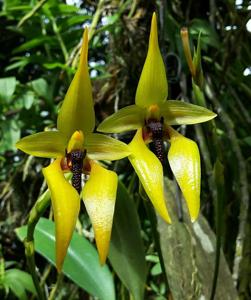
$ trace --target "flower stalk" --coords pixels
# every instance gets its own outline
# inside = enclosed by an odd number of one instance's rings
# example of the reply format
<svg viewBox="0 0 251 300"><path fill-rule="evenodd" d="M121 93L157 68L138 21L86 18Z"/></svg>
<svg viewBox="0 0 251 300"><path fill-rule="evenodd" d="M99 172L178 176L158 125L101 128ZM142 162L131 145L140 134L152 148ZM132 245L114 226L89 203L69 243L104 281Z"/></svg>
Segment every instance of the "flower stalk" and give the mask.
<svg viewBox="0 0 251 300"><path fill-rule="evenodd" d="M34 233L35 228L39 220L42 216L49 205L50 203L50 194L49 190L47 190L40 196L34 205L30 212L27 227L27 234L26 238L24 242L25 249L25 253L28 267L30 271L38 296L40 300L46 300L46 298L43 290L40 285L40 281L36 270L35 257Z"/></svg>

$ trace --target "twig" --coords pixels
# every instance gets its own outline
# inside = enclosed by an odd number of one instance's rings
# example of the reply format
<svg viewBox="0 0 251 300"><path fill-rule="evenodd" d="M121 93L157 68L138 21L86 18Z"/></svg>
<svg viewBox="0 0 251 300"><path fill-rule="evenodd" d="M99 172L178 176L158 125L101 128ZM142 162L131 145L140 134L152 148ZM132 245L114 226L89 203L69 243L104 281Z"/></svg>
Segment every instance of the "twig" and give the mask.
<svg viewBox="0 0 251 300"><path fill-rule="evenodd" d="M17 28L19 28L30 18L48 1L49 0L42 0L36 4L31 11L24 16L19 22L17 26Z"/></svg>

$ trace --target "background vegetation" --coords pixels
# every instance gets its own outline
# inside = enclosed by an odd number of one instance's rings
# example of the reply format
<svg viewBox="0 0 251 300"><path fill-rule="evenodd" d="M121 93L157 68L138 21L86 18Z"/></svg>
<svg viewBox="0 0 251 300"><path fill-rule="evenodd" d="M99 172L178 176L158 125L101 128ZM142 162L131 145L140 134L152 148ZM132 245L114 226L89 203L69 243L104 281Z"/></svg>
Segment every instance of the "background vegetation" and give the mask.
<svg viewBox="0 0 251 300"><path fill-rule="evenodd" d="M243 0L178 1L102 0L97 1L15 0L0 1L0 136L0 254L0 294L8 299L34 297L34 287L27 273L24 248L14 230L27 222L29 211L46 188L40 169L50 161L28 156L16 150L14 145L19 138L55 126L57 111L72 78L79 55L79 47L84 26L90 26L90 42L89 61L93 87L97 124L117 109L133 103L137 84L146 54L152 11L158 12L161 51L165 60L169 83L169 99L180 99L206 106L217 113L218 117L212 122L201 125L182 127L181 131L198 142L202 158L202 174L201 215L197 225L191 225L184 212L183 221L176 220L172 226L165 225L153 212L138 187L138 182L126 158L110 167L122 174L110 255L105 277L111 283L110 290L115 288L117 299L209 299L246 299L251 299L251 230L250 226L251 136L251 39L247 24L251 19L251 2ZM91 272L83 275L84 286L77 282L66 272L67 277L57 279L56 271L44 257L37 255L36 261L46 295L52 299L108 299L105 292L106 282L102 283L100 293L88 280ZM182 47L180 32L182 25L189 28L191 47L196 46L199 32L201 32L202 62L205 80L202 93L198 96L192 92L192 84ZM181 197L167 166L166 177L168 205L174 208L174 216L178 214L174 199ZM93 231L83 209L77 230L93 243ZM132 134L118 136L122 141L129 142ZM51 218L51 210L47 209L44 216ZM40 249L40 253L49 259L49 254ZM218 283L214 297L214 289L218 273ZM82 262L88 266L88 256ZM41 224L41 232L48 225Z"/></svg>

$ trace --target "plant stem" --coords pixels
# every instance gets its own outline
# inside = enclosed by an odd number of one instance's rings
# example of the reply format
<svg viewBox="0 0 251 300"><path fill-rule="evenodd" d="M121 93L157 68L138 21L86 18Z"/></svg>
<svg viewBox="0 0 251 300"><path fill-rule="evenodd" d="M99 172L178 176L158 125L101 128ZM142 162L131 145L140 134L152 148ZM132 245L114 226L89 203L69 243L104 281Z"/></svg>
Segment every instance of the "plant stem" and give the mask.
<svg viewBox="0 0 251 300"><path fill-rule="evenodd" d="M224 211L225 203L224 182L224 168L222 164L218 158L216 162L214 165L213 177L214 179L216 190L217 195L216 199L217 203L215 203L216 215L216 244L215 265L212 288L210 298L210 300L214 300L216 292L218 276L219 274L220 263L221 245L223 233Z"/></svg>
<svg viewBox="0 0 251 300"><path fill-rule="evenodd" d="M100 0L98 3L97 8L94 15L93 16L91 25L89 26L88 37L89 41L92 39L95 33L97 25L99 21L100 17L102 13L103 6L105 2L105 0ZM76 64L76 62L80 54L81 45L82 43L82 39L78 44L78 45L74 47L66 63L67 66L71 65L74 67Z"/></svg>
<svg viewBox="0 0 251 300"><path fill-rule="evenodd" d="M69 55L66 47L62 37L61 35L55 19L53 15L52 16L51 14L50 19L52 23L52 27L55 34L59 43L60 47L64 57L65 62L67 62Z"/></svg>
<svg viewBox="0 0 251 300"><path fill-rule="evenodd" d="M27 234L26 238L24 242L26 259L27 259L27 264L31 274L37 293L40 300L45 300L46 298L44 293L42 289L41 288L39 279L36 270L35 260L34 233L35 227L38 222L40 218L43 214L48 206L50 202L50 193L48 189L47 191L40 196L33 207L30 212L28 223Z"/></svg>
<svg viewBox="0 0 251 300"><path fill-rule="evenodd" d="M41 9L41 7L49 0L42 0L36 4L31 11L28 12L19 22L17 26L18 28L20 27L30 18L39 10Z"/></svg>
<svg viewBox="0 0 251 300"><path fill-rule="evenodd" d="M93 17L92 22L89 28L89 40L91 40L96 30L97 25L99 21L103 8L104 2L105 4L105 0L100 0L98 3L97 8Z"/></svg>
<svg viewBox="0 0 251 300"><path fill-rule="evenodd" d="M55 299L55 296L58 289L62 281L63 277L63 273L59 273L57 279L56 283L51 291L50 296L49 294L48 300L52 300Z"/></svg>

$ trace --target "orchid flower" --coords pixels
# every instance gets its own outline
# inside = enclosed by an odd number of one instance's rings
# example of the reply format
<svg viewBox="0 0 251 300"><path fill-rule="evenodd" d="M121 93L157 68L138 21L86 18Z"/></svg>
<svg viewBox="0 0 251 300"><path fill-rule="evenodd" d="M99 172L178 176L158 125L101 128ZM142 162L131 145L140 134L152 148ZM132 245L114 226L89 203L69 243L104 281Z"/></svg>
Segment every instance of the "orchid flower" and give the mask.
<svg viewBox="0 0 251 300"><path fill-rule="evenodd" d="M31 155L48 158L56 158L48 167L43 168L43 174L50 190L56 228L56 264L58 272L61 271L66 253L75 227L80 208L80 197L82 197L87 211L93 226L101 264L105 262L108 253L113 217L118 179L116 173L106 169L96 162L96 160L115 160L120 159L128 155L130 151L127 145L110 137L95 133L92 133L95 126L95 117L93 104L92 91L88 68L88 32L85 28L79 66L67 92L58 116L56 131L47 131L34 134L23 138L17 142L16 147L21 150ZM82 191L82 181L81 177L82 173L90 176ZM71 185L64 175L67 171L72 173Z"/></svg>
<svg viewBox="0 0 251 300"><path fill-rule="evenodd" d="M174 174L186 201L192 222L195 221L199 214L200 200L200 157L198 148L195 142L183 136L171 127L170 125L194 124L204 122L213 119L216 115L211 111L203 107L176 100L167 100L168 92L168 85L166 76L165 67L158 44L158 36L156 16L154 12L152 19L149 42L148 52L138 85L136 93L135 105L131 105L121 109L103 121L96 130L103 132L118 133L130 130L137 130L135 135L129 146L131 153L128 157L134 168L148 196L157 211L167 222L172 223L166 207L165 202L163 182L163 167L164 153L163 140L167 140L170 144L168 158L171 169ZM153 153L145 144L152 143Z"/></svg>

